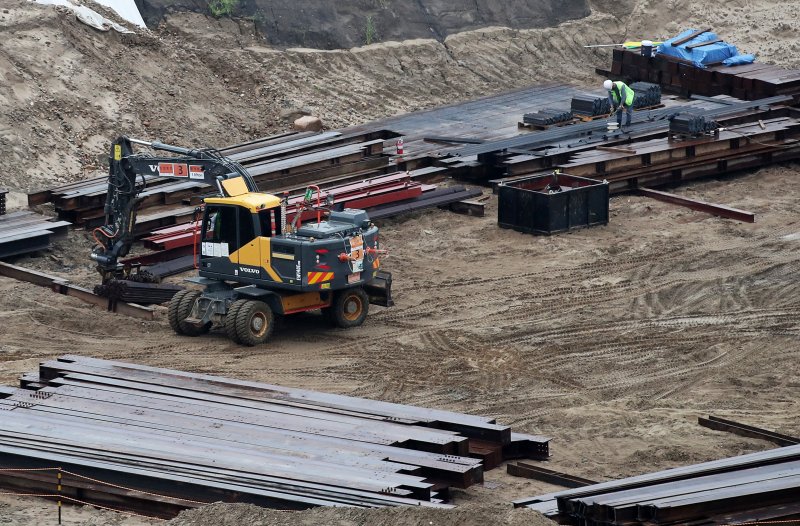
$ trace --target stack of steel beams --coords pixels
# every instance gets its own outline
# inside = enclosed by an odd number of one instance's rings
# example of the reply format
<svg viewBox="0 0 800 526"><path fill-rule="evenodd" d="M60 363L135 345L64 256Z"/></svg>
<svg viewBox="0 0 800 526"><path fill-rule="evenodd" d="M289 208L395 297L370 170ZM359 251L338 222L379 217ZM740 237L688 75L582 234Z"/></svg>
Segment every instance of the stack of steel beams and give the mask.
<svg viewBox="0 0 800 526"><path fill-rule="evenodd" d="M539 126L547 126L569 121L574 118L572 111L568 110L547 108L530 113L526 113L523 117L523 123Z"/></svg>
<svg viewBox="0 0 800 526"><path fill-rule="evenodd" d="M630 85L630 88L634 90L635 95L634 102L634 108L641 108L657 106L661 104L661 99L662 93L661 88L658 84L643 82L635 82Z"/></svg>
<svg viewBox="0 0 800 526"><path fill-rule="evenodd" d="M691 136L699 135L716 130L720 126L714 121L706 120L704 116L700 115L694 115L686 113L675 116L670 121L669 130L671 134L677 134Z"/></svg>
<svg viewBox="0 0 800 526"><path fill-rule="evenodd" d="M800 70L790 70L770 64L758 63L728 67L720 64L710 65L704 68L699 68L690 62L659 54L654 57L647 57L633 51L617 49L613 53L613 58L610 75L632 81L642 81L660 84L664 89L685 94L696 94L710 96L725 94L746 100L752 100L786 94L800 98Z"/></svg>
<svg viewBox="0 0 800 526"><path fill-rule="evenodd" d="M726 524L730 522L768 521L800 518L800 446L790 446L777 449L603 483L516 501L514 506L534 508L564 524L582 525L587 524L631 525L642 524ZM737 521L731 521L732 514L737 514Z"/></svg>
<svg viewBox="0 0 800 526"><path fill-rule="evenodd" d="M184 289L182 287L170 284L143 283L129 280L111 280L109 282L96 286L94 292L99 295L115 301L120 301L142 305L162 304L168 302L175 294Z"/></svg>
<svg viewBox="0 0 800 526"><path fill-rule="evenodd" d="M53 238L62 237L66 235L70 223L65 221L53 221L42 215L29 211L19 211L0 215L0 258L4 258L34 252L48 248Z"/></svg>
<svg viewBox="0 0 800 526"><path fill-rule="evenodd" d="M368 175L385 173L389 169L388 159L383 153L383 142L397 135L385 130L374 130L369 132L347 134L339 132L284 134L222 149L221 153L242 164L264 191L297 187L328 180L362 179ZM60 218L69 220L77 224L96 225L102 221L107 188L107 177L99 177L29 194L29 206L50 202L54 203ZM147 186L141 194L140 211L182 203L197 203L202 195L215 192L209 186L197 181L186 181L147 175L144 179Z"/></svg>
<svg viewBox="0 0 800 526"><path fill-rule="evenodd" d="M413 211L455 203L481 194L480 190L468 190L462 186L438 191L436 185L423 184L413 180L414 173L399 172L363 181L340 186L323 188L320 198L324 201L330 196L335 208L355 208L367 210L370 219L382 219ZM143 239L145 247L155 250L170 250L197 244L200 226L199 220L156 229ZM288 197L287 219L290 223L294 219L304 198L303 194ZM308 221L316 217L316 212L305 210L302 216L302 221ZM423 169L414 172L429 174L445 170L441 168Z"/></svg>
<svg viewBox="0 0 800 526"><path fill-rule="evenodd" d="M608 97L604 95L582 94L578 94L573 96L571 103L571 112L577 115L594 116L606 115L610 113L611 109L611 105Z"/></svg>
<svg viewBox="0 0 800 526"><path fill-rule="evenodd" d="M509 457L547 458L549 438L517 434L488 418L238 380L76 356L67 356L40 364L39 372L23 376L20 389L1 389L0 450L0 487L50 493L52 481L26 469L57 466L67 471L96 479L89 492L73 477L64 489L66 495L83 495L84 500L166 517L194 502L248 502L286 510L318 506L357 506L440 505L447 497L449 486L463 488L482 481L484 470ZM125 487L124 495L104 483Z"/></svg>

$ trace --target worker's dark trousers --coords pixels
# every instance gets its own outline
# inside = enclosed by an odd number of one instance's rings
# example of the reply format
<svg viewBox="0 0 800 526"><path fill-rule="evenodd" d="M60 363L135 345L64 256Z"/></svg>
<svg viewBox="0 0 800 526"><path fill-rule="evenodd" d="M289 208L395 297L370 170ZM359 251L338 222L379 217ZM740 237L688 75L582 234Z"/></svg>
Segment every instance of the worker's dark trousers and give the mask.
<svg viewBox="0 0 800 526"><path fill-rule="evenodd" d="M632 118L633 113L632 106L628 106L622 105L622 109L626 114L626 126L630 126ZM617 121L619 126L622 126L622 111L617 111Z"/></svg>

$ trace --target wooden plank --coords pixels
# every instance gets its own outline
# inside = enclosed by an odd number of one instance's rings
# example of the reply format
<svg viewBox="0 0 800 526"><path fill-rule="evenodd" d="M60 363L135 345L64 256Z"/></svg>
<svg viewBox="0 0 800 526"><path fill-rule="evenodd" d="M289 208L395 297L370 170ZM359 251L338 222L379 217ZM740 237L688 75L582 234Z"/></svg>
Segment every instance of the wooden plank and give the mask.
<svg viewBox="0 0 800 526"><path fill-rule="evenodd" d="M685 46L685 49L689 50L693 50L697 48L718 43L723 41L723 39L721 39L717 38L717 39L710 40L693 44L692 44Z"/></svg>
<svg viewBox="0 0 800 526"><path fill-rule="evenodd" d="M682 45L707 32L713 31L711 28L701 30L697 30L683 38L673 41L671 44L672 47L677 47Z"/></svg>

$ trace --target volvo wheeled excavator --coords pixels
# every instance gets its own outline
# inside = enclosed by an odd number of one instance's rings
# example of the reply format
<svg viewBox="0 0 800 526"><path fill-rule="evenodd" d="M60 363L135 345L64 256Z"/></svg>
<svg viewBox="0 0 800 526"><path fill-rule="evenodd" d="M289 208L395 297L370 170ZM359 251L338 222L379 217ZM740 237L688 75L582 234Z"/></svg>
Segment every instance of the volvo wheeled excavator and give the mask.
<svg viewBox="0 0 800 526"><path fill-rule="evenodd" d="M169 304L168 315L170 326L179 335L196 336L207 332L214 326L221 327L234 342L250 346L265 343L274 329L275 317L319 309L336 325L343 328L361 325L368 314L369 304L391 307L391 274L380 269L378 229L369 219L366 211L354 209L330 210L317 187L309 187L293 221L287 222L287 199L260 192L255 181L245 168L213 149L191 149L122 137L114 142L110 151L108 186L104 224L93 231L96 244L91 255L105 283L129 272L119 261L131 248L140 195L151 179L164 177L201 181L216 189L218 196L204 198L201 227L196 240L198 276L186 279L203 290L186 289L176 294ZM132 150L134 144L172 155L156 155ZM316 217L316 221L299 221L304 212Z"/></svg>

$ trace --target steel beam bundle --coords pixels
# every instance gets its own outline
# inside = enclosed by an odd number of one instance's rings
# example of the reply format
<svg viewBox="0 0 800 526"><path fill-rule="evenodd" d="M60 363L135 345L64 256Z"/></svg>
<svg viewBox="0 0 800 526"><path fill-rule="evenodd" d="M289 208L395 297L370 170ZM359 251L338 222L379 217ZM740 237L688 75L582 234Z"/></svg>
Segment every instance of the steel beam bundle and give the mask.
<svg viewBox="0 0 800 526"><path fill-rule="evenodd" d="M57 466L101 480L122 485L140 500L123 499L98 483L86 498L99 504L115 497L115 507L136 507L137 511L155 515L174 515L183 500L245 502L283 509L296 509L322 505L355 506L440 505L450 486L464 488L483 480L483 472L492 462L524 456L547 458L549 438L517 434L489 418L244 381L77 356L66 356L41 364L38 372L23 376L18 390L3 389L0 399L0 461L3 468L27 468ZM44 482L23 471L0 471L0 487L44 490ZM162 497L149 502L145 491ZM171 502L167 510L163 507L163 496Z"/></svg>
<svg viewBox="0 0 800 526"><path fill-rule="evenodd" d="M577 115L594 116L608 115L611 111L611 104L606 95L578 94L573 96L571 103L571 109L572 113Z"/></svg>
<svg viewBox="0 0 800 526"><path fill-rule="evenodd" d="M371 219L378 220L426 209L451 205L483 195L481 189L469 189L463 186L452 186L424 193L424 194L417 198L395 204L390 204L370 210L369 214Z"/></svg>
<svg viewBox="0 0 800 526"><path fill-rule="evenodd" d="M414 180L411 173L398 172L393 174L384 175L359 182L336 186L324 187L320 194L322 200L326 201L329 196L333 203L335 208L357 208L369 210L377 206L413 199L437 188L432 185L426 185ZM189 223L157 229L143 239L144 246L156 250L164 250L193 245L198 240L199 222ZM305 193L288 197L287 220L291 222L303 203ZM306 221L316 217L316 212L305 210L301 220Z"/></svg>
<svg viewBox="0 0 800 526"><path fill-rule="evenodd" d="M526 113L523 117L523 123L539 126L548 126L568 121L574 118L573 112L569 110L556 109L550 108L546 108L532 113Z"/></svg>
<svg viewBox="0 0 800 526"><path fill-rule="evenodd" d="M530 151L539 156L546 154L535 151L582 145L590 146L606 142L621 134L609 135L606 121L597 120L530 134L525 134L507 139L466 146L453 152L455 156L464 157L476 155L480 161L483 155L488 160L510 150L517 151ZM667 134L670 117L687 112L703 116L709 120L717 120L733 118L756 108L780 104L792 101L791 97L777 96L766 99L727 105L720 108L701 110L694 106L676 106L634 113L631 129L627 136L657 133Z"/></svg>
<svg viewBox="0 0 800 526"><path fill-rule="evenodd" d="M634 105L635 109L656 106L661 104L661 100L662 92L661 87L657 84L645 82L635 82L630 85L630 88L635 92Z"/></svg>
<svg viewBox="0 0 800 526"><path fill-rule="evenodd" d="M111 280L105 284L96 286L94 292L99 295L110 299L114 301L119 301L144 305L162 304L168 302L178 292L184 288L176 285L156 283L144 283L128 280Z"/></svg>
<svg viewBox="0 0 800 526"><path fill-rule="evenodd" d="M761 166L782 160L790 160L800 157L800 147L794 139L800 135L800 121L789 119L774 119L754 124L730 126L716 135L683 141L672 141L666 138L659 138L628 145L627 150L595 150L573 155L570 161L556 166L574 175L609 181L611 193L635 190L641 186L675 183L703 176L722 174L729 171ZM508 172L513 173L530 171L523 163L508 164Z"/></svg>
<svg viewBox="0 0 800 526"><path fill-rule="evenodd" d="M709 65L704 68L699 68L690 62L659 54L654 57L646 57L634 51L614 49L610 75L632 81L642 81L660 84L664 89L685 95L694 94L709 96L725 94L746 100L752 100L784 94L800 97L800 70L789 70L778 66L762 63L756 63L729 67L719 64Z"/></svg>
<svg viewBox="0 0 800 526"><path fill-rule="evenodd" d="M731 513L758 513L761 519L778 519L797 516L799 509L788 509L785 505L796 504L800 498L800 445L783 448L613 481L516 501L514 506L535 508L551 517L557 517L562 524L607 524L611 525L656 524L725 524Z"/></svg>
<svg viewBox="0 0 800 526"><path fill-rule="evenodd" d="M63 221L53 221L42 215L29 211L19 211L0 215L0 258L4 258L34 252L48 248L52 239L62 237L66 235L70 223Z"/></svg>
<svg viewBox="0 0 800 526"><path fill-rule="evenodd" d="M670 119L669 130L671 134L678 134L692 136L700 135L706 133L716 130L719 126L714 120L708 121L703 115L679 114Z"/></svg>
<svg viewBox="0 0 800 526"><path fill-rule="evenodd" d="M397 136L392 132L381 129L360 133L346 133L338 132L283 134L225 148L220 151L246 167L263 191L286 187L301 187L324 180L384 173L388 168L388 158L383 155L383 141ZM102 220L107 186L107 177L99 177L29 194L29 205L53 202L60 217L78 224L95 225ZM208 185L195 181L181 181L150 176L144 178L147 186L141 194L140 210L154 209L160 206L182 203L196 203L203 194L215 192Z"/></svg>

